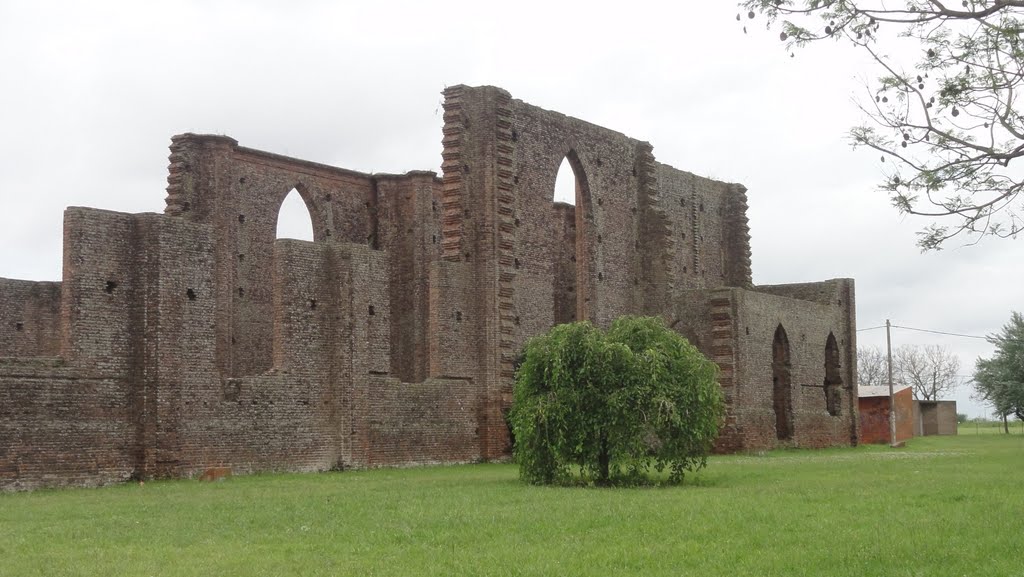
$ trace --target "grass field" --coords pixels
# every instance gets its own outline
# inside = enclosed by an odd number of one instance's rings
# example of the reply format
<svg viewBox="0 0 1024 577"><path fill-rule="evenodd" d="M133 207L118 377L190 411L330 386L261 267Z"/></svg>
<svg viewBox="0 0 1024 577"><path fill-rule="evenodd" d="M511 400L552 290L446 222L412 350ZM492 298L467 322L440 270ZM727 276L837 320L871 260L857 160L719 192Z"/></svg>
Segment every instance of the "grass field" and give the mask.
<svg viewBox="0 0 1024 577"><path fill-rule="evenodd" d="M519 484L515 466L495 464L317 474L237 477L224 482L171 481L93 489L0 494L0 576L107 575L245 575L500 575L901 576L1024 576L1024 436L966 435L915 439L902 449L875 446L817 451L789 451L713 458L708 468L679 487L622 489L540 488Z"/></svg>
<svg viewBox="0 0 1024 577"><path fill-rule="evenodd" d="M958 425L958 434L963 435L968 435L1005 434L1003 423L999 422L988 421L986 422L972 422L962 423ZM1009 422L1007 428L1009 434L1021 435L1024 434L1024 422L1015 420Z"/></svg>

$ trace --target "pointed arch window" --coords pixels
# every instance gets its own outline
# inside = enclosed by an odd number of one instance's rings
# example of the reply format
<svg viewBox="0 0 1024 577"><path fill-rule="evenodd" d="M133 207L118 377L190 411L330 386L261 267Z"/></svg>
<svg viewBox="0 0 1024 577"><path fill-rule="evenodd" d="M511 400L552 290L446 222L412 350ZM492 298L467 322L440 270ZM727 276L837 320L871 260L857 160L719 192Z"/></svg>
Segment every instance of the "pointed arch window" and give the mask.
<svg viewBox="0 0 1024 577"><path fill-rule="evenodd" d="M785 329L780 323L775 332L772 349L773 396L773 405L777 437L780 440L792 440L794 430L792 399L790 348Z"/></svg>
<svg viewBox="0 0 1024 577"><path fill-rule="evenodd" d="M830 332L826 341L825 354L825 377L823 385L827 412L833 416L841 416L841 389L843 384L840 371L840 352L833 333Z"/></svg>
<svg viewBox="0 0 1024 577"><path fill-rule="evenodd" d="M556 223L552 241L554 310L553 315L555 325L587 318L590 298L589 263L586 236L587 224L585 214L589 194L586 176L576 152L571 149L561 160L556 176L553 194L553 217Z"/></svg>
<svg viewBox="0 0 1024 577"><path fill-rule="evenodd" d="M279 210L276 231L276 238L285 238L309 241L314 241L314 236L311 216L305 201L294 187L286 196Z"/></svg>

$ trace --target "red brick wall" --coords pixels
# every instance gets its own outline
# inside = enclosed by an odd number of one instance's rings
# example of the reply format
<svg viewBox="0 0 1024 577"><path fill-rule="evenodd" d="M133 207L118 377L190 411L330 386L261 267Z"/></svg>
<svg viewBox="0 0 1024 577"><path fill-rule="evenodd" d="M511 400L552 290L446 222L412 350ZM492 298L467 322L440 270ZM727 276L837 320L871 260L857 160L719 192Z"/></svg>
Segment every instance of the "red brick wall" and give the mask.
<svg viewBox="0 0 1024 577"><path fill-rule="evenodd" d="M60 318L61 284L57 282L40 282L6 279L0 279L0 319L5 319L5 323L0 328L0 357L58 356L60 348Z"/></svg>
<svg viewBox="0 0 1024 577"><path fill-rule="evenodd" d="M862 443L881 444L886 444L890 442L889 405L889 397L885 396L878 397L859 397L861 436ZM894 397L897 409L896 416L896 442L905 441L913 436L913 401L911 389L907 388L895 393Z"/></svg>

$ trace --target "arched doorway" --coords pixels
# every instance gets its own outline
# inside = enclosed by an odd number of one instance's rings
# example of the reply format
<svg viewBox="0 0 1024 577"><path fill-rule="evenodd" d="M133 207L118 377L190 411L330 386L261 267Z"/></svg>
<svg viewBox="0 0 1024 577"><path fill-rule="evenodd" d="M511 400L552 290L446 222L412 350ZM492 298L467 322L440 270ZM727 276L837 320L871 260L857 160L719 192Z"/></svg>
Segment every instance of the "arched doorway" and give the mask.
<svg viewBox="0 0 1024 577"><path fill-rule="evenodd" d="M790 351L788 338L784 329L780 323L775 332L772 349L773 397L773 407L775 415L775 424L776 432L778 440L791 440L793 435L793 418Z"/></svg>

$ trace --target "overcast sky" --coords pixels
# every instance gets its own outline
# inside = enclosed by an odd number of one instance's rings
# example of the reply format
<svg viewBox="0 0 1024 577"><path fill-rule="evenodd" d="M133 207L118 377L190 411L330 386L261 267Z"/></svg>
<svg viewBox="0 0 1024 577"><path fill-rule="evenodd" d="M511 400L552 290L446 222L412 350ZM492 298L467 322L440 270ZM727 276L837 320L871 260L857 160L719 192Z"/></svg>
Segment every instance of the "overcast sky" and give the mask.
<svg viewBox="0 0 1024 577"><path fill-rule="evenodd" d="M927 222L899 216L876 186L881 172L877 154L849 149L845 132L861 120L855 104L873 70L858 54L842 46L822 45L789 56L776 35L756 22L736 22L736 5L729 0L696 3L630 2L515 2L447 1L442 3L213 1L195 2L0 2L0 277L60 280L63 208L89 206L127 212L163 212L169 137L182 131L228 134L246 146L362 171L440 170L441 89L450 84L499 85L521 100L587 120L653 143L657 160L687 171L748 186L755 283L764 284L855 277L859 327L868 328L885 323L973 335L996 332L1022 304L1021 241L994 240L922 255L915 246L915 233ZM971 375L975 358L992 354L986 341L896 330L893 343L946 344L961 357L964 375ZM967 385L956 395L961 413L982 414ZM859 333L861 345L884 345L884 329Z"/></svg>

